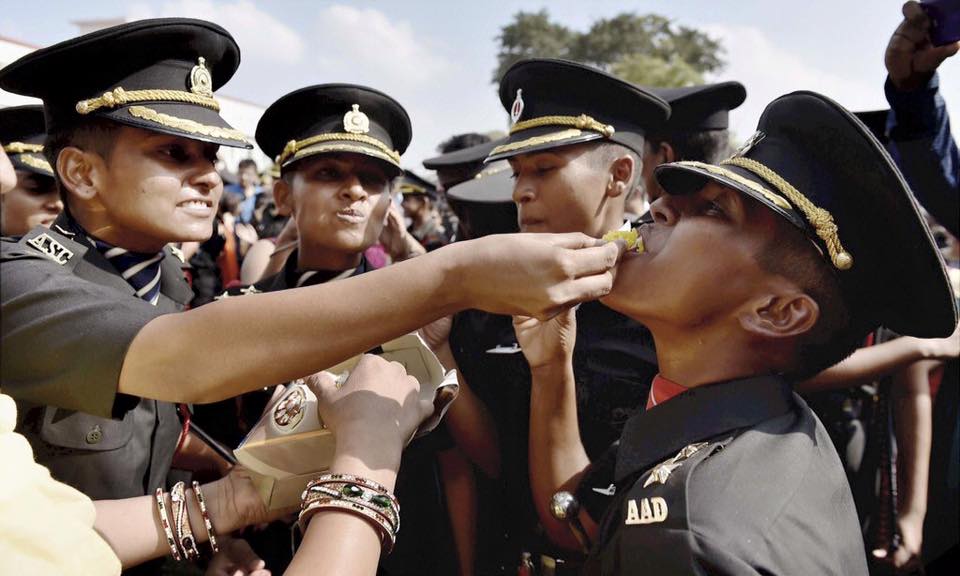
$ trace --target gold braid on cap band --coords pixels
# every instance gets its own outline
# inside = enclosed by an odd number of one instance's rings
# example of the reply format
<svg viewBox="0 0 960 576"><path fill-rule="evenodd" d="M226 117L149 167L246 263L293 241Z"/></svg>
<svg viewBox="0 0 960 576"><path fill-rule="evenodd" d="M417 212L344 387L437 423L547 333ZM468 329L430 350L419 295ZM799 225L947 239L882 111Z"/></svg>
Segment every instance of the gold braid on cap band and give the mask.
<svg viewBox="0 0 960 576"><path fill-rule="evenodd" d="M30 154L21 154L17 159L23 164L39 170L53 174L53 170L48 161L42 158L39 158Z"/></svg>
<svg viewBox="0 0 960 576"><path fill-rule="evenodd" d="M111 108L137 102L169 102L193 104L209 108L219 112L220 108L218 101L211 97L184 91L163 89L151 89L126 91L120 86L111 91L106 92L99 97L80 101L75 106L77 113L84 115L95 111L101 108Z"/></svg>
<svg viewBox="0 0 960 576"><path fill-rule="evenodd" d="M43 150L43 145L37 144L32 144L13 141L3 146L3 150L9 154L19 154L27 152L32 153L41 153Z"/></svg>
<svg viewBox="0 0 960 576"><path fill-rule="evenodd" d="M233 129L207 125L192 120L180 118L158 112L150 108L141 106L133 106L128 109L129 114L135 117L191 134L236 141L245 144L249 144L244 134Z"/></svg>
<svg viewBox="0 0 960 576"><path fill-rule="evenodd" d="M568 116L558 115L544 116L518 122L510 128L510 134L529 129L544 126L566 126L598 132L609 138L615 133L615 129L612 125L604 124L585 114L577 116Z"/></svg>
<svg viewBox="0 0 960 576"><path fill-rule="evenodd" d="M315 144L333 141L346 141L366 144L375 148L382 152L390 161L399 166L400 162L400 153L390 148L381 141L373 137L361 134L343 133L328 133L310 137L303 140L290 140L286 145L276 160L276 164L281 165L293 156L299 151Z"/></svg>
<svg viewBox="0 0 960 576"><path fill-rule="evenodd" d="M721 162L721 165L734 165L752 172L776 188L800 210L826 245L833 265L840 270L849 270L853 264L853 256L843 248L838 235L838 228L830 212L817 206L778 174L758 161L740 156L736 156Z"/></svg>

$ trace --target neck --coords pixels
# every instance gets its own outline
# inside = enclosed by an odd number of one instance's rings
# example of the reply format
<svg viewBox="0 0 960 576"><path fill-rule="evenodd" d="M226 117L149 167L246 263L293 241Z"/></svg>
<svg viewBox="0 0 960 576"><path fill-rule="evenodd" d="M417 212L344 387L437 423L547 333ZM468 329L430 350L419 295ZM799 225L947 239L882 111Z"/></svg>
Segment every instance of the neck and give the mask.
<svg viewBox="0 0 960 576"><path fill-rule="evenodd" d="M692 332L686 327L682 330L661 326L656 327L648 326L654 334L660 373L663 377L686 387L694 387L737 378L774 372L770 365L770 357L736 331L732 331L727 327L705 327Z"/></svg>
<svg viewBox="0 0 960 576"><path fill-rule="evenodd" d="M422 210L413 214L411 219L414 226L419 226L423 224L427 219L429 215L429 211Z"/></svg>
<svg viewBox="0 0 960 576"><path fill-rule="evenodd" d="M107 223L97 212L71 208L71 216L86 233L113 246L120 247L132 252L143 253L153 253L161 251L171 240L153 238L140 233L136 233Z"/></svg>
<svg viewBox="0 0 960 576"><path fill-rule="evenodd" d="M342 271L357 267L362 259L363 252L345 252L306 245L301 241L299 248L297 265L299 270L304 271L312 270L325 271Z"/></svg>

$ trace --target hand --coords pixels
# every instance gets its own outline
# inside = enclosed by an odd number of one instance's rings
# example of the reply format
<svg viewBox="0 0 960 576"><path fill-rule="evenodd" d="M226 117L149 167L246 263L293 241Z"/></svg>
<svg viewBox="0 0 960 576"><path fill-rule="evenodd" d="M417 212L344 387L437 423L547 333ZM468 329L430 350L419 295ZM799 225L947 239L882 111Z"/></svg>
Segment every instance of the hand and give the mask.
<svg viewBox="0 0 960 576"><path fill-rule="evenodd" d="M523 316L515 316L513 322L518 342L532 370L545 367L568 362L572 357L576 339L576 322L575 309L571 308L548 320L540 320L536 318Z"/></svg>
<svg viewBox="0 0 960 576"><path fill-rule="evenodd" d="M211 558L205 576L270 576L271 572L265 568L265 562L260 559L245 540L223 536L218 541L221 550Z"/></svg>
<svg viewBox="0 0 960 576"><path fill-rule="evenodd" d="M913 574L922 566L921 556L923 520L923 515L908 514L898 517L898 526L902 539L900 546L895 550L892 556L892 563L898 573Z"/></svg>
<svg viewBox="0 0 960 576"><path fill-rule="evenodd" d="M435 321L420 328L418 332L433 352L449 345L449 337L451 332L453 316L440 317Z"/></svg>
<svg viewBox="0 0 960 576"><path fill-rule="evenodd" d="M924 85L932 74L945 59L957 53L960 48L960 42L937 47L933 46L929 38L930 20L918 2L911 0L903 5L902 10L904 18L889 40L885 54L885 64L892 83L899 90L914 90Z"/></svg>
<svg viewBox="0 0 960 576"><path fill-rule="evenodd" d="M392 259L399 261L413 255L419 255L427 252L412 235L407 232L402 211L391 201L385 216L386 220L379 238L380 242Z"/></svg>
<svg viewBox="0 0 960 576"><path fill-rule="evenodd" d="M401 451L420 423L433 412L432 399L421 399L419 382L407 373L400 363L387 361L378 356L364 355L342 387L338 388L334 376L324 371L304 379L317 397L320 416L327 428L335 433L337 440L337 451L346 450L367 463L370 468L398 466Z"/></svg>
<svg viewBox="0 0 960 576"><path fill-rule="evenodd" d="M958 358L960 355L960 324L958 324L951 336L945 338L925 339L921 340L921 344L925 349L924 357L928 359L947 360Z"/></svg>
<svg viewBox="0 0 960 576"><path fill-rule="evenodd" d="M237 223L235 226L235 232L240 241L246 246L254 245L259 238L255 228L250 223Z"/></svg>
<svg viewBox="0 0 960 576"><path fill-rule="evenodd" d="M541 319L549 318L573 304L599 298L609 293L613 283L616 265L625 248L625 243L621 241L606 243L579 233L564 234L513 234L488 236L480 239L457 243L443 249L456 258L455 264L460 266L459 285L453 288L464 294L467 306L495 313L532 316Z"/></svg>

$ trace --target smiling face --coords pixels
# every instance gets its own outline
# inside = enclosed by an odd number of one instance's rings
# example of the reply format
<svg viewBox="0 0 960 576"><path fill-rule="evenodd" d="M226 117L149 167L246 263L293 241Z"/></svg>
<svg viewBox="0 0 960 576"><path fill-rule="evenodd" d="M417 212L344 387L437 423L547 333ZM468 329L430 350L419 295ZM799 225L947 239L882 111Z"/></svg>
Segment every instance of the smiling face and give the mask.
<svg viewBox="0 0 960 576"><path fill-rule="evenodd" d="M222 192L222 181L214 166L219 145L119 125L113 132L113 142L108 157L70 147L60 151L57 169L63 183L70 192L70 208L75 217L88 232L104 241L133 251L154 252L171 242L202 241L210 237L217 206Z"/></svg>
<svg viewBox="0 0 960 576"><path fill-rule="evenodd" d="M63 207L53 178L26 171L16 171L16 186L0 198L0 233L7 236L21 236L39 224L49 228Z"/></svg>
<svg viewBox="0 0 960 576"><path fill-rule="evenodd" d="M710 182L697 192L686 195L664 195L651 205L654 223L639 228L645 247L644 254L628 253L620 264L612 292L603 299L604 304L649 326L655 333L657 324L695 328L726 323L736 324L738 311L768 288L771 274L763 269L757 259L759 253L776 233L780 223L776 214L732 189Z"/></svg>
<svg viewBox="0 0 960 576"><path fill-rule="evenodd" d="M581 232L598 238L608 230L618 228L623 222L624 198L611 196L611 172L591 155L593 144L581 144L518 155L509 159L515 180L513 198L517 206L521 232L548 232L552 233Z"/></svg>
<svg viewBox="0 0 960 576"><path fill-rule="evenodd" d="M300 240L301 258L311 252L333 252L359 255L377 240L383 227L386 210L389 205L389 185L390 177L382 161L360 154L337 153L312 156L298 162L292 173L277 181L274 189L277 206L285 213L291 214L296 223Z"/></svg>

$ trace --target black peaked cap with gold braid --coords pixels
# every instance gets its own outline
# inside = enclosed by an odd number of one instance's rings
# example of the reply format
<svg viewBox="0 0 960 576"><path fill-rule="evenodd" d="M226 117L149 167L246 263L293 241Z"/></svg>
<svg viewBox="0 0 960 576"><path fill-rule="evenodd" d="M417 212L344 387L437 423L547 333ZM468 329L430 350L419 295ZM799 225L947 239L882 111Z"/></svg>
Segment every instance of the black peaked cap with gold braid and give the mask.
<svg viewBox="0 0 960 576"><path fill-rule="evenodd" d="M658 134L665 133L724 130L728 128L730 111L740 106L746 99L746 89L740 82L728 81L719 83L675 88L647 88L650 92L666 101L671 106L671 116L663 128L656 130Z"/></svg>
<svg viewBox="0 0 960 576"><path fill-rule="evenodd" d="M957 323L957 309L943 263L911 190L888 154L864 124L837 103L813 92L796 92L778 98L764 109L756 132L734 156L716 165L687 161L660 165L655 172L657 180L669 195L696 192L710 179L739 191L765 205L805 233L834 270L855 325L867 331L881 325L904 335L923 337L945 337L952 333Z"/></svg>
<svg viewBox="0 0 960 576"><path fill-rule="evenodd" d="M391 97L375 89L351 84L326 84L306 87L287 94L275 102L265 111L258 124L256 132L256 141L267 155L274 158L283 171L292 164L306 157L329 153L354 153L366 155L382 161L389 167L388 173L395 176L401 174L400 157L410 143L412 132L409 116L403 107Z"/></svg>
<svg viewBox="0 0 960 576"><path fill-rule="evenodd" d="M603 139L623 145L639 154L643 153L643 133L666 122L670 112L670 106L660 98L641 88L592 67L570 61L554 59L531 59L518 62L509 68L501 80L499 94L501 102L513 122L508 138L492 150L486 161L509 158L516 155Z"/></svg>
<svg viewBox="0 0 960 576"><path fill-rule="evenodd" d="M43 110L41 106L35 105L0 108L0 144L9 157L16 170L22 170L45 176L53 177L53 170L43 154L43 144L46 137Z"/></svg>
<svg viewBox="0 0 960 576"><path fill-rule="evenodd" d="M43 99L48 133L78 125L84 118L99 117L140 128L233 147L252 147L242 133L231 127L219 114L220 106L212 93L229 80L239 65L240 53L237 44L227 31L213 23L194 19L167 18L137 21L97 31L32 52L0 70L0 88L15 93Z"/></svg>

